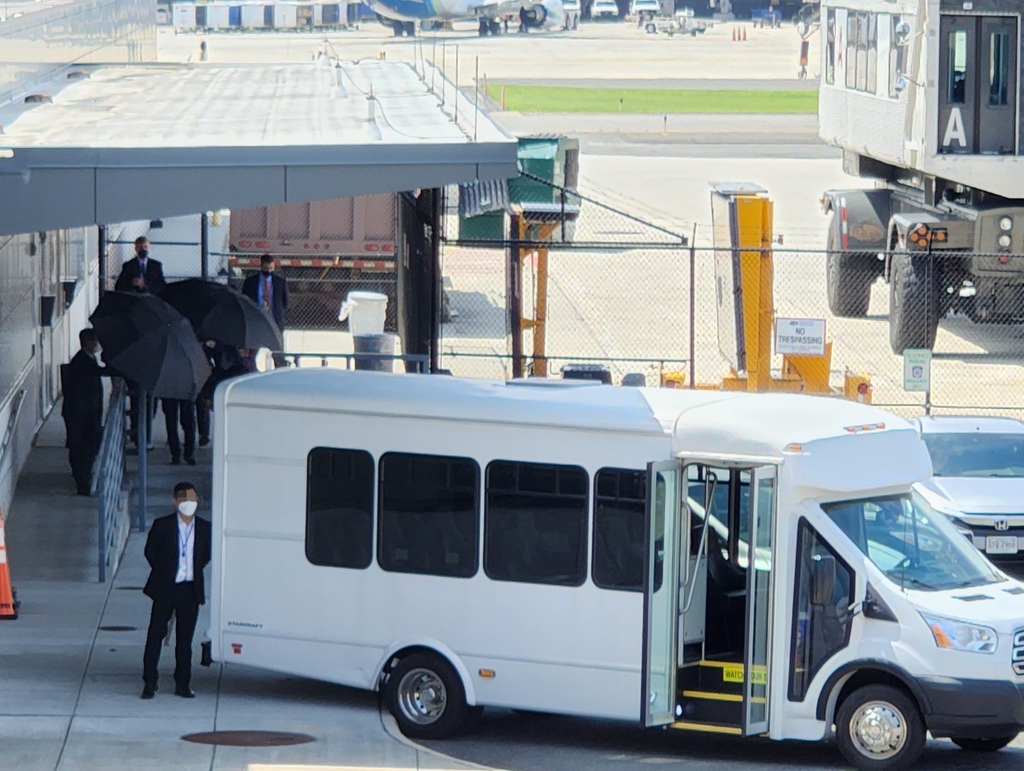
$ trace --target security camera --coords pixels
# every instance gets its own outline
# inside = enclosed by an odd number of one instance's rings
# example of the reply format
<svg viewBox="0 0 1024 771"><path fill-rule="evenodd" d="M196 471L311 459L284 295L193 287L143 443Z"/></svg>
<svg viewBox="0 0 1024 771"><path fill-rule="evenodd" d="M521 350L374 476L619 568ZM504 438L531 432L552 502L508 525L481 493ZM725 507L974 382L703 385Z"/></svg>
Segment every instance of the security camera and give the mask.
<svg viewBox="0 0 1024 771"><path fill-rule="evenodd" d="M898 94L906 90L908 84L907 80L903 75L899 75L896 80L893 87L895 92Z"/></svg>
<svg viewBox="0 0 1024 771"><path fill-rule="evenodd" d="M896 26L894 31L898 42L903 42L911 33L911 28L908 22L902 19Z"/></svg>

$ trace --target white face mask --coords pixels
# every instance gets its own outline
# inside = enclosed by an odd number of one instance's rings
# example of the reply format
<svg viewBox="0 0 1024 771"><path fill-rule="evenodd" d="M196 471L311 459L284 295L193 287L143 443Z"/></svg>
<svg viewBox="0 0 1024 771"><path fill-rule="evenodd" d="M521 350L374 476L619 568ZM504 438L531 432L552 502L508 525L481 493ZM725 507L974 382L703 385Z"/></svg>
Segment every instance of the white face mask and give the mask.
<svg viewBox="0 0 1024 771"><path fill-rule="evenodd" d="M102 347L97 344L93 351L93 357L98 360L102 354Z"/></svg>
<svg viewBox="0 0 1024 771"><path fill-rule="evenodd" d="M177 508L178 512L185 517L193 517L197 509L198 503L194 501L185 500L178 503Z"/></svg>

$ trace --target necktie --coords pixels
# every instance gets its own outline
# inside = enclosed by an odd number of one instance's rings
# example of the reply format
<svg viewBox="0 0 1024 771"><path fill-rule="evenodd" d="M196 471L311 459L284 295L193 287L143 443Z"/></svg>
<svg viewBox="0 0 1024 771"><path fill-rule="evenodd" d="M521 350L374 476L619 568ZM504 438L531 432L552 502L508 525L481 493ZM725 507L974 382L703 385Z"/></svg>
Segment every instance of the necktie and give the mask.
<svg viewBox="0 0 1024 771"><path fill-rule="evenodd" d="M265 309L269 311L271 308L271 276L266 276L263 296L263 304Z"/></svg>

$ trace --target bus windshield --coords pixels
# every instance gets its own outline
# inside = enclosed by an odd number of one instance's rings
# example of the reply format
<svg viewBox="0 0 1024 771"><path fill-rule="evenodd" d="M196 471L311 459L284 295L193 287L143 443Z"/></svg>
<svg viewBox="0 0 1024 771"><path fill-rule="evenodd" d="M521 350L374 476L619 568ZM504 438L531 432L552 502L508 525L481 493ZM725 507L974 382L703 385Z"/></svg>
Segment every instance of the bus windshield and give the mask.
<svg viewBox="0 0 1024 771"><path fill-rule="evenodd" d="M956 589L1000 582L1005 580L965 538L957 533L944 516L934 511L920 495L914 493L895 496L822 504L822 508L864 554L895 583L904 589L932 591Z"/></svg>

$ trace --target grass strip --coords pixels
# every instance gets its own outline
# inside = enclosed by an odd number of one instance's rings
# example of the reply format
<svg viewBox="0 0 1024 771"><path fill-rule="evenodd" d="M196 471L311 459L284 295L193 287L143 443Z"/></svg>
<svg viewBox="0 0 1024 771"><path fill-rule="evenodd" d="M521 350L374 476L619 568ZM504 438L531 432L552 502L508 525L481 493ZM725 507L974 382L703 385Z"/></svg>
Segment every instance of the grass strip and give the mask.
<svg viewBox="0 0 1024 771"><path fill-rule="evenodd" d="M817 112L818 96L816 91L762 90L644 89L584 88L552 86L525 86L488 83L488 94L496 102L501 103L503 88L505 110L526 113L546 113L550 112L603 114L610 113L637 114L699 113L734 114L813 114Z"/></svg>

